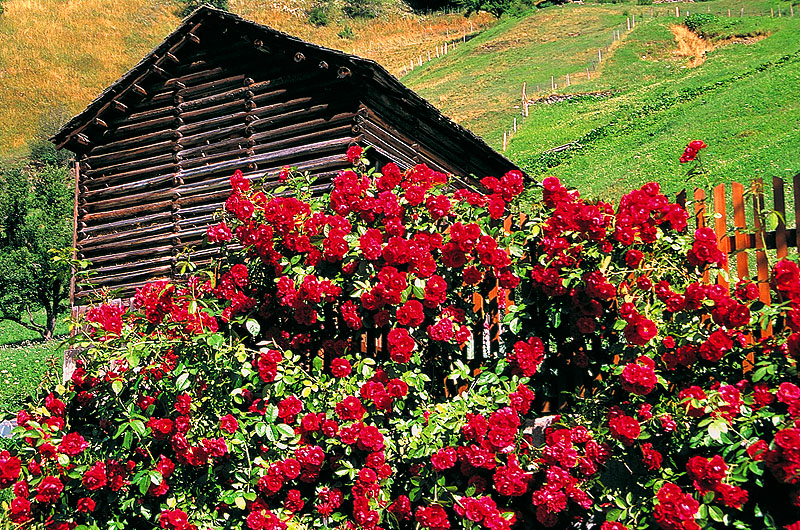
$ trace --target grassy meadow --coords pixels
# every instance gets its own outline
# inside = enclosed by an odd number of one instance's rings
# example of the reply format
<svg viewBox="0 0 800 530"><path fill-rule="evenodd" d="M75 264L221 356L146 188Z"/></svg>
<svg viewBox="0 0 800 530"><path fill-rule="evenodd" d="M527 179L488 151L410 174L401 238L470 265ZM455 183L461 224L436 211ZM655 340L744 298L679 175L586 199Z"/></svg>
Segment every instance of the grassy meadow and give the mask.
<svg viewBox="0 0 800 530"><path fill-rule="evenodd" d="M552 174L590 195L617 197L625 191L653 179L672 193L691 185L712 185L719 182L778 176L788 178L800 171L800 99L800 8L794 7L796 16L769 17L771 8L789 14L789 2L718 0L704 3L680 4L681 18L674 17L675 6L635 6L630 4L570 5L543 10L520 19L506 19L446 57L425 65L402 79L457 121L481 134L494 148L502 148L503 131L508 131L515 115L518 119L518 132L512 136L505 154L536 178ZM687 9L721 15L708 36L717 48L707 53L705 62L689 68L690 57L680 55L671 26L682 23ZM522 81L527 82L529 98L537 85L545 86L549 95L551 74L563 84L553 94L581 94L610 91L610 97L582 97L557 103L531 105L528 118L522 118L520 107ZM707 174L689 178L677 160L688 140L702 138L710 147L703 152ZM635 14L637 24L609 49L589 80L584 69L597 57L597 49L611 43L611 30ZM547 150L575 141L579 145L555 155ZM565 74L570 73L572 86L563 87ZM746 15L737 17L743 4Z"/></svg>
<svg viewBox="0 0 800 530"><path fill-rule="evenodd" d="M63 357L62 341L68 333L68 315L64 315L59 320L56 330L57 337L49 341L41 341L38 334L9 321L0 321L0 420L4 416L14 415L26 398L35 392L47 374L60 374Z"/></svg>

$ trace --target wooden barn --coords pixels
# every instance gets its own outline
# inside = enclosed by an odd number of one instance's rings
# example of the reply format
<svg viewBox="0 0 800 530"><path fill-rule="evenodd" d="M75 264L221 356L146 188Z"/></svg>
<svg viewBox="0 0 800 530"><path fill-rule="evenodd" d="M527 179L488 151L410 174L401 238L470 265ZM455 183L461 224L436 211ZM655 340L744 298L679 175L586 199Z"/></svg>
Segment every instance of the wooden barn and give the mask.
<svg viewBox="0 0 800 530"><path fill-rule="evenodd" d="M344 153L350 145L370 146L370 161L379 167L391 160L403 168L420 163L461 176L460 185L475 186L474 177L499 176L515 166L470 132L451 121L373 61L315 45L222 11L203 6L187 18L173 33L54 135L51 141L76 153L75 245L81 258L92 261L92 287L73 286L73 306L81 306L99 288L109 288L125 298L146 280L173 276L178 256L184 246L201 247L206 227L229 194L229 176L238 168L249 178L270 184L283 166L293 166L319 176L320 188L328 186L338 171L349 166ZM209 251L199 250L194 259L204 259Z"/></svg>

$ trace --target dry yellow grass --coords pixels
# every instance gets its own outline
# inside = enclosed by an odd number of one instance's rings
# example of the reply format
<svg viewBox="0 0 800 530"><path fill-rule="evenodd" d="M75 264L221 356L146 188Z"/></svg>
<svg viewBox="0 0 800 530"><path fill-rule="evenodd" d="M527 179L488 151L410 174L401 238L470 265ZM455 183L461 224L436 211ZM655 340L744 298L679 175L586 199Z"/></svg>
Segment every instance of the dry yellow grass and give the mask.
<svg viewBox="0 0 800 530"><path fill-rule="evenodd" d="M25 153L26 144L45 116L55 108L63 107L65 113L75 114L164 38L179 22L178 3L166 0L7 0L4 4L5 12L0 19L0 156L11 156ZM471 29L475 31L492 23L491 17L484 15L466 19L458 14L422 16L397 11L380 19L347 21L355 34L355 39L342 39L337 35L343 26L336 22L320 28L309 25L305 19L309 0L283 0L266 3L256 0L231 0L230 11L313 42L377 60L397 75L413 56L424 55L427 59L427 51Z"/></svg>

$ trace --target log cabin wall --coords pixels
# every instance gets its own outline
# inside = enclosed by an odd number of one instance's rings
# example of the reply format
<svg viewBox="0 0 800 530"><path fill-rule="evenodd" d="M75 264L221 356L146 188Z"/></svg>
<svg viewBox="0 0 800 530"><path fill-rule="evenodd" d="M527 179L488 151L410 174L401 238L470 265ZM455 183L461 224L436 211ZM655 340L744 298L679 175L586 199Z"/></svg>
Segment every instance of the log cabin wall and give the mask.
<svg viewBox="0 0 800 530"><path fill-rule="evenodd" d="M346 164L345 149L360 139L352 130L358 106L350 77L340 78L323 65L307 65L304 58L269 52L262 42L247 41L235 36L219 45L219 28L206 23L192 33L196 37L176 46L157 74L141 82L140 89L117 99L125 108L103 119L106 127L99 143L80 156L79 197L76 242L80 257L93 262L92 288L77 286L75 297L78 302L102 288L117 290L120 297L128 297L146 280L174 275L177 256L184 246L200 247L208 225L229 194L229 176L238 168L251 179L273 180L283 166L290 165L317 175L324 186ZM210 251L199 251L193 258L202 263Z"/></svg>
<svg viewBox="0 0 800 530"><path fill-rule="evenodd" d="M207 262L214 251L201 249L206 229L229 194L229 176L237 169L269 188L284 165L317 175L319 191L329 187L333 176L349 165L344 154L350 145L372 146L371 158L379 166L391 161L404 168L420 163L464 177L459 185L473 187L479 184L471 176L500 175L515 166L469 132L443 117L436 109L401 84L376 63L305 42L213 8L202 7L192 15L159 46L66 125L52 140L78 153L75 234L79 257L91 261L91 285L75 285L72 305L85 305L104 288L125 299L149 279L175 277L178 255L189 245L199 250L192 256L195 263Z"/></svg>

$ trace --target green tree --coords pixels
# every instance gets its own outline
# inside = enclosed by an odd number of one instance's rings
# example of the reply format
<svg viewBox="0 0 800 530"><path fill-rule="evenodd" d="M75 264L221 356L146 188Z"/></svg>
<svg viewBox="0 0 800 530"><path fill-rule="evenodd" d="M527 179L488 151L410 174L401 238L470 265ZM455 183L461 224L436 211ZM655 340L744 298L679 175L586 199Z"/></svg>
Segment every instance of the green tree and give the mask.
<svg viewBox="0 0 800 530"><path fill-rule="evenodd" d="M72 181L66 168L48 164L40 166L28 164L0 168L0 279L0 319L9 320L38 333L45 339L52 337L58 316L66 307L69 291L70 267L67 261L54 261L52 249L61 249L71 246L73 199ZM37 322L33 315L43 309L46 316L45 323Z"/></svg>

